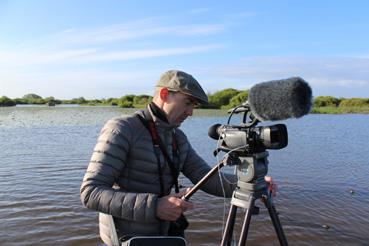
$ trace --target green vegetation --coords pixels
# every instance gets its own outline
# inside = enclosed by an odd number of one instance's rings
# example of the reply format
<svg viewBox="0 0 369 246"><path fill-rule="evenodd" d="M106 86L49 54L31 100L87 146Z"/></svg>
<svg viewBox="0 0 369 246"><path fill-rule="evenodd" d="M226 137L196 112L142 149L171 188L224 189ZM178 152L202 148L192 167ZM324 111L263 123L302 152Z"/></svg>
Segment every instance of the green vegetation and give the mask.
<svg viewBox="0 0 369 246"><path fill-rule="evenodd" d="M139 108L143 107L152 101L152 96L144 95L138 95L140 96L135 96L133 100L133 104L134 106Z"/></svg>
<svg viewBox="0 0 369 246"><path fill-rule="evenodd" d="M369 107L313 107L311 113L318 114L350 114L354 113L369 114Z"/></svg>
<svg viewBox="0 0 369 246"><path fill-rule="evenodd" d="M46 102L41 96L34 94L27 94L22 97L22 98L17 100L17 105L19 100L20 103L18 104L45 104Z"/></svg>
<svg viewBox="0 0 369 246"><path fill-rule="evenodd" d="M233 108L239 105L247 100L248 96L248 91L246 90L247 91L242 91L237 94L230 99L228 106L228 108Z"/></svg>
<svg viewBox="0 0 369 246"><path fill-rule="evenodd" d="M349 99L342 99L340 102L339 106L342 107L369 107L369 98L364 99L362 98L351 98Z"/></svg>
<svg viewBox="0 0 369 246"><path fill-rule="evenodd" d="M229 104L232 98L240 93L240 91L234 89L228 88L230 89L226 89L219 91L218 91L213 94L208 94L209 103L215 108L220 108L224 109L229 108Z"/></svg>
<svg viewBox="0 0 369 246"><path fill-rule="evenodd" d="M342 98L336 98L329 96L321 96L314 98L312 113L327 114L338 114L359 113L369 113L369 98L348 98L350 99Z"/></svg>
<svg viewBox="0 0 369 246"><path fill-rule="evenodd" d="M5 96L1 96L3 97L0 97L0 106L15 106L16 104L17 103L13 100Z"/></svg>
<svg viewBox="0 0 369 246"><path fill-rule="evenodd" d="M26 104L45 105L53 106L61 104L72 104L94 106L117 106L127 108L141 108L148 104L152 99L152 97L148 95L126 95L119 98L98 99L88 100L83 97L81 97L65 100L60 100L53 97L49 97L43 98L36 94L28 94L20 98L11 99L5 96L0 97L0 107L5 106L13 106L22 104Z"/></svg>
<svg viewBox="0 0 369 246"><path fill-rule="evenodd" d="M340 103L340 99L335 98L330 96L317 96L319 97L314 98L313 106L316 107L337 107Z"/></svg>
<svg viewBox="0 0 369 246"><path fill-rule="evenodd" d="M11 99L5 96L0 97L0 106L14 106L18 104L37 104L53 106L60 104L72 104L96 106L116 106L126 108L143 108L152 100L152 96L146 95L132 95L134 94L125 95L119 98L98 99L88 100L83 97L75 98L68 100L61 100L50 97L42 98L41 96L34 94L28 94L20 98ZM312 113L323 114L336 114L359 113L369 114L369 98L337 98L330 96L319 96L314 98ZM209 105L203 106L199 106L200 108L219 109L230 109L246 101L248 96L248 90L238 90L229 88L213 93L208 93Z"/></svg>

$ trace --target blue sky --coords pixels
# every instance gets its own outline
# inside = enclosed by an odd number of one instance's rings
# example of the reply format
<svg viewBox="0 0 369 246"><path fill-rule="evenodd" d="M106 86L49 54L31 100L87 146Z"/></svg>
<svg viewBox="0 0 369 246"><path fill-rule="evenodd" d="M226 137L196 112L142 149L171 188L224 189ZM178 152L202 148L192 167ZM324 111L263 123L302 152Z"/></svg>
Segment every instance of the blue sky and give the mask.
<svg viewBox="0 0 369 246"><path fill-rule="evenodd" d="M89 99L98 98L118 97L128 94L152 94L155 82L163 71L170 69L179 69L192 74L202 85L205 91L212 92L227 88L244 90L259 82L298 76L304 78L312 87L314 96L327 95L338 97L369 97L369 1L255 1L248 0L238 1L83 1L0 0L0 96L5 95L12 98L21 97L28 93L35 93L43 97L52 96L61 99L68 99L82 96Z"/></svg>

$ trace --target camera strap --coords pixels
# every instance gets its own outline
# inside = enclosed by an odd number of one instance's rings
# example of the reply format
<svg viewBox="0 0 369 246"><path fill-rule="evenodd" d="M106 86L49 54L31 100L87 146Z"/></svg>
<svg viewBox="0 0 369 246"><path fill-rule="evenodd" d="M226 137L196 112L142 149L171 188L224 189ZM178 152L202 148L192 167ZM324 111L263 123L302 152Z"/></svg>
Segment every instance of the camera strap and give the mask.
<svg viewBox="0 0 369 246"><path fill-rule="evenodd" d="M173 159L178 160L179 154L176 138L174 132L172 132L172 148L173 160L169 155L166 150L166 148L159 135L158 135L156 127L150 112L147 109L143 111L145 118L142 115L136 114L145 127L147 128L151 136L153 144L155 154L157 159L159 179L160 183L160 188L161 192L160 196L164 196L163 168L160 161L160 152L162 153L166 160L170 169L174 184L175 188L175 192L178 193L179 189L178 181L179 171L176 167Z"/></svg>

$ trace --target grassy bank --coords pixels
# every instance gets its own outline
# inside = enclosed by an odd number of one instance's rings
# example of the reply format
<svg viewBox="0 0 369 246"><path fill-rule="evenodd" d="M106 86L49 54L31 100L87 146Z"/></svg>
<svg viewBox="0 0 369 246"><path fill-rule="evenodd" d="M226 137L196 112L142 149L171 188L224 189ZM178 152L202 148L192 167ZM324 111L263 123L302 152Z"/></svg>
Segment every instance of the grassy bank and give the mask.
<svg viewBox="0 0 369 246"><path fill-rule="evenodd" d="M361 107L363 106L357 107L354 106L348 107L339 106L341 107L326 106L328 107L313 107L313 110L312 108L311 113L316 114L351 114L355 113L364 114L369 114L369 107Z"/></svg>
<svg viewBox="0 0 369 246"><path fill-rule="evenodd" d="M70 99L71 100L60 100L53 97L42 98L41 96L34 94L27 94L20 98L11 99L5 96L0 97L0 107L5 106L13 106L23 104L30 104L47 105L52 106L62 104L74 104L92 106L117 106L123 108L143 108L152 100L152 96L146 95L126 95L119 98L96 99L88 100L82 97ZM313 107L311 113L316 114L351 114L355 113L362 114L369 114L369 98L338 98L330 96L318 96L313 98L312 105ZM208 93L209 105L204 106L200 104L200 108L207 109L215 109L228 110L246 101L248 97L248 91L242 91L229 88L213 93Z"/></svg>

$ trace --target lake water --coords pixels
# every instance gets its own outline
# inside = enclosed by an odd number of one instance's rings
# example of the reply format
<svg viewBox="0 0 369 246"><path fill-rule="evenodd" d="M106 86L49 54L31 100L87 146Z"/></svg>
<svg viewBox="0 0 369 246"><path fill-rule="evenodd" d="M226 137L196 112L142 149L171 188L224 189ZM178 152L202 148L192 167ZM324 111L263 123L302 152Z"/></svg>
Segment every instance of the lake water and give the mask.
<svg viewBox="0 0 369 246"><path fill-rule="evenodd" d="M79 188L98 134L105 121L115 116L133 111L110 107L12 107L0 109L0 245L96 245L101 244L98 234L97 213L86 209L80 204ZM269 173L279 185L279 192L274 201L286 236L290 245L369 245L369 143L369 115L309 115L299 119L285 120L289 134L289 144L285 149L269 151ZM228 213L229 200L211 196L199 191L190 199L197 205L195 209L186 214L191 224L187 232L188 245L219 245L225 218ZM227 116L219 111L209 111L197 110L194 117L187 120L182 127L194 147L202 157L212 165L219 161L211 154L216 147L216 142L207 136L208 127L216 123L226 124ZM259 201L260 214L252 217L246 245L279 245L275 232L266 209ZM239 208L237 227L244 216ZM188 185L188 181L182 177L181 182ZM226 172L233 171L229 167Z"/></svg>

